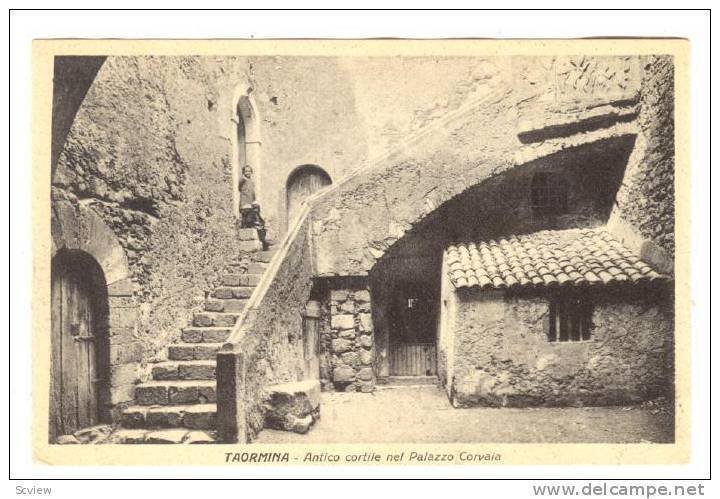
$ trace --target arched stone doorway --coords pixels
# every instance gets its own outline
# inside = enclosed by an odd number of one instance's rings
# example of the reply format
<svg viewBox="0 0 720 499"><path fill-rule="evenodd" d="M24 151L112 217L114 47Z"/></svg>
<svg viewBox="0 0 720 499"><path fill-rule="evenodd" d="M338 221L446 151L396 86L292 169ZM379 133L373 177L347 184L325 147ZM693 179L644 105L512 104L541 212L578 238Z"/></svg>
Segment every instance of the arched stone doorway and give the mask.
<svg viewBox="0 0 720 499"><path fill-rule="evenodd" d="M304 200L321 189L331 184L332 182L331 178L325 170L316 165L302 165L293 170L289 176L286 185L286 218L288 226L293 222L299 210L299 207Z"/></svg>
<svg viewBox="0 0 720 499"><path fill-rule="evenodd" d="M94 420L106 422L115 406L132 400L134 387L138 379L141 352L135 329L138 317L138 308L133 295L135 287L131 278L126 254L115 234L92 208L61 200L53 201L51 223L52 238L50 334L48 366L51 370L49 400L49 439L52 444L55 437ZM93 397L90 390L80 392L79 386L63 390L63 382L71 380L80 373L91 383L95 384ZM75 393L75 407L84 408L84 412L72 416L71 404L64 409L57 402L71 397ZM71 366L62 374L65 364L61 349L65 342L73 347L65 351ZM79 359L83 351L87 360L83 365L68 356L74 348ZM77 400L82 400L87 402L78 407ZM92 340L86 337L100 338Z"/></svg>
<svg viewBox="0 0 720 499"><path fill-rule="evenodd" d="M63 249L56 254L52 261L51 272L51 345L50 437L72 433L76 430L109 420L109 340L108 321L109 311L106 279L98 262L84 251Z"/></svg>
<svg viewBox="0 0 720 499"><path fill-rule="evenodd" d="M260 153L261 143L257 109L251 94L252 89L247 89L240 95L236 95L233 101L235 105L233 112L233 121L235 125L235 131L233 138L233 211L237 217L240 213L239 209L240 189L239 184L244 166L250 166L253 171L253 180L256 199L262 204L261 171L261 157ZM241 93L236 90L236 94Z"/></svg>

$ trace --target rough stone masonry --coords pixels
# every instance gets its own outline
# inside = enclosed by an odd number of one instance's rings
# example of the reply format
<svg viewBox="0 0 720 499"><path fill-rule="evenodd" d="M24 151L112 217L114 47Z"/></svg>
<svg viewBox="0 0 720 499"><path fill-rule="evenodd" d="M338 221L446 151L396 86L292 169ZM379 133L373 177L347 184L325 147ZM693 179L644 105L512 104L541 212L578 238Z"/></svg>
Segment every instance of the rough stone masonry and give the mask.
<svg viewBox="0 0 720 499"><path fill-rule="evenodd" d="M373 366L375 358L374 338L370 304L370 293L368 289L349 288L351 289L332 289L329 294L330 320L321 334L321 379L324 389L343 391L351 391L372 392L375 387L375 376Z"/></svg>

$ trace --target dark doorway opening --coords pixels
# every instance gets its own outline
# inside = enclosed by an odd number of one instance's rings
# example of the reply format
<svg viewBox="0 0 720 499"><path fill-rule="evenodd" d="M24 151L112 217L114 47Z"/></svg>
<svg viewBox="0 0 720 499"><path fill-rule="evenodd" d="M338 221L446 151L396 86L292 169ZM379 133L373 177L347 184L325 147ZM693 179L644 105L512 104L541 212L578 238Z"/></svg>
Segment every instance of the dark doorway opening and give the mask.
<svg viewBox="0 0 720 499"><path fill-rule="evenodd" d="M440 260L435 256L417 255L408 247L403 252L382 260L370 272L373 318L376 328L376 344L379 355L377 370L379 379L390 383L401 382L401 378L433 378L437 376L437 341L440 295Z"/></svg>
<svg viewBox="0 0 720 499"><path fill-rule="evenodd" d="M70 434L79 429L110 420L108 310L107 288L104 274L98 263L89 255L81 251L62 250L53 258L51 270L51 362L49 418L49 436L51 443L59 435Z"/></svg>

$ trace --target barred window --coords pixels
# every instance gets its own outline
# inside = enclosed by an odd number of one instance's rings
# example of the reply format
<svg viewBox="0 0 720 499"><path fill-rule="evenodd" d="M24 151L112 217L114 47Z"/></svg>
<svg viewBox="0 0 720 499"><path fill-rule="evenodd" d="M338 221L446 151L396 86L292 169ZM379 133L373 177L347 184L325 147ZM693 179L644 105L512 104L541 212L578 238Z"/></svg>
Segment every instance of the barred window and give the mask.
<svg viewBox="0 0 720 499"><path fill-rule="evenodd" d="M561 175L548 172L536 172L533 177L531 182L530 203L532 211L534 216L545 216L566 213L568 208L568 192L566 179Z"/></svg>
<svg viewBox="0 0 720 499"><path fill-rule="evenodd" d="M564 296L560 297L556 297L550 300L548 317L549 321L548 338L549 342L573 342L586 341L591 338L592 319L592 304L587 300L580 296Z"/></svg>

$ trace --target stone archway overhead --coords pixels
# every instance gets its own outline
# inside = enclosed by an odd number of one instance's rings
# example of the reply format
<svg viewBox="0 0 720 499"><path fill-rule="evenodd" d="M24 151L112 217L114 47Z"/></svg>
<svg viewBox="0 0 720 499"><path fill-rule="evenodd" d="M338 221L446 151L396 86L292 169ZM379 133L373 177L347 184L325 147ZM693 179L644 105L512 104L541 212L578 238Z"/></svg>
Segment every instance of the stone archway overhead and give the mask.
<svg viewBox="0 0 720 499"><path fill-rule="evenodd" d="M51 223L52 243L52 253L53 257L60 249L77 250L82 251L93 257L98 263L103 271L108 286L130 278L130 274L126 254L115 235L98 214L89 208L64 201L58 201L53 203L53 210Z"/></svg>
<svg viewBox="0 0 720 499"><path fill-rule="evenodd" d="M574 151L590 147L604 148L634 140L638 132L633 122L557 140L551 140L536 145L516 147L501 154L443 165L436 158L398 161L381 170L376 170L345 183L313 206L313 224L318 276L353 275L365 275L404 236L443 205L469 189L497 176L537 161L543 161L559 154L570 154ZM445 172L440 176L437 171L444 168Z"/></svg>

